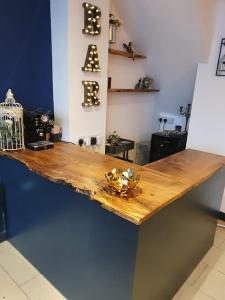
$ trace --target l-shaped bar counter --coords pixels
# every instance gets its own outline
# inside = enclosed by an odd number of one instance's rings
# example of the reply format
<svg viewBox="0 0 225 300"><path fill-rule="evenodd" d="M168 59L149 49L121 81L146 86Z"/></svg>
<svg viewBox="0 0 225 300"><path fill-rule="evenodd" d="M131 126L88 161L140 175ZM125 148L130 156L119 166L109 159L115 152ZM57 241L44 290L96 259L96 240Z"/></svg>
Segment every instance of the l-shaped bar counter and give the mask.
<svg viewBox="0 0 225 300"><path fill-rule="evenodd" d="M89 152L71 144L60 142L53 149L37 152L26 150L15 152L0 152L0 181L3 186L7 217L7 239L69 300L170 300L213 244L219 210L225 183L224 173L225 157L194 150L187 150L143 167L96 153ZM141 176L138 194L128 199L123 199L107 192L104 174L115 167L125 169L130 167Z"/></svg>

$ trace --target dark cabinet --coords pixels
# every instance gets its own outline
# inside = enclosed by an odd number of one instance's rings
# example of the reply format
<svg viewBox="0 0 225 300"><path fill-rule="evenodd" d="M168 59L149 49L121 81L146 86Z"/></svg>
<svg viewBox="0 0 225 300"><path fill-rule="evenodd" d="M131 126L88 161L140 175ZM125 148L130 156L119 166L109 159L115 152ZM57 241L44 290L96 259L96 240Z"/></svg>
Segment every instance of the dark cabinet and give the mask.
<svg viewBox="0 0 225 300"><path fill-rule="evenodd" d="M160 132L161 133L156 133L152 135L151 145L150 152L150 162L152 162L168 156L176 153L185 149L186 148L187 134L188 133L172 134L164 134Z"/></svg>

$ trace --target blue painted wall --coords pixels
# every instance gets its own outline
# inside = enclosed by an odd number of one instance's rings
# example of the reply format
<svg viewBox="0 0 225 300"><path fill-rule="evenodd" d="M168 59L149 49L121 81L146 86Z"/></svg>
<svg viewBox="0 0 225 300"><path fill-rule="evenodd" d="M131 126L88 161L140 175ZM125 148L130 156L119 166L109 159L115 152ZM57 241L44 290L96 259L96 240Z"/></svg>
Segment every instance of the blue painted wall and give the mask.
<svg viewBox="0 0 225 300"><path fill-rule="evenodd" d="M14 91L16 99L27 109L34 109L40 107L49 110L53 110L52 64L51 33L50 8L50 0L1 0L0 3L0 103L4 100L7 89L10 88Z"/></svg>

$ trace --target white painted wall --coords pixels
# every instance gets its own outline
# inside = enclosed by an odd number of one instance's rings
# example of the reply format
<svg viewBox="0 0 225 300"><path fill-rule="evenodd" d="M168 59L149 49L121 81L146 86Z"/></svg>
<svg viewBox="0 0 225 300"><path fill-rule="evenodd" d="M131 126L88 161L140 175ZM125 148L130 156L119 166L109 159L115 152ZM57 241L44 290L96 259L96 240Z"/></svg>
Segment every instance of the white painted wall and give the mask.
<svg viewBox="0 0 225 300"><path fill-rule="evenodd" d="M192 101L198 63L202 61L204 62L208 60L213 33L215 17L215 0L173 0L165 2L164 0L144 0L140 1L136 0L113 0L112 11L116 11L116 15L122 20L123 26L118 31L118 41L115 47L120 48L123 42L133 41L137 50L147 55L149 59L133 63L122 58L110 56L109 61L109 75L112 76L112 87L133 87L137 81L138 78L146 74L154 78L156 87L160 88L160 93L145 95L136 94L110 95L108 102L107 125L107 133L116 130L121 135L136 141L146 140L150 140L152 133L158 130L158 119L161 115L166 116L172 116L177 124L184 124L185 119L179 117L179 108L181 105L185 106ZM167 125L165 129L172 130L175 126Z"/></svg>
<svg viewBox="0 0 225 300"><path fill-rule="evenodd" d="M68 66L69 62L68 57L68 0L51 0L51 20L52 42L52 56L53 64L52 62L53 72L53 87L54 103L55 121L62 126L63 130L63 140L68 141L70 140L69 112L70 107L69 98L68 91L69 93L68 78Z"/></svg>
<svg viewBox="0 0 225 300"><path fill-rule="evenodd" d="M225 97L224 90L225 82L223 77L216 77L215 74L216 66L209 64L201 64L198 68L198 72L192 110L192 116L190 121L188 142L187 146L190 148L199 149L218 154L225 155L225 135L224 131L225 127Z"/></svg>
<svg viewBox="0 0 225 300"><path fill-rule="evenodd" d="M116 130L121 137L127 138L138 142L148 140L150 140L151 134L154 130L154 115L156 99L155 94L125 93L117 93L113 94L109 94L108 97L107 124L107 135L115 130ZM112 88L134 88L139 78L149 74L144 72L144 64L151 59L149 58L146 60L133 60L118 56L110 55L109 58L109 76L112 77ZM117 30L117 43L109 46L112 48L124 50L123 45L122 47L123 42L128 43L131 39L129 35L126 19L122 19L113 2L111 1L110 11L116 15L122 21L123 25ZM134 40L134 46L137 51L142 52L142 45L136 44ZM131 159L135 159L135 151L129 153Z"/></svg>
<svg viewBox="0 0 225 300"><path fill-rule="evenodd" d="M168 2L161 0L113 0L117 11L123 22L123 26L118 33L118 43L114 46L120 48L123 41L133 40L136 50L142 52L148 56L147 60L133 62L124 58L110 56L109 66L110 64L109 74L112 78L112 87L133 87L140 76L149 75L155 78L156 87L161 89L160 93L154 94L117 94L109 96L107 118L107 133L117 130L121 136L139 141L149 139L151 135L158 127L157 119L161 113L176 115L180 105L186 105L192 98L197 62L207 60L214 17L215 0L172 0ZM103 142L106 133L107 87L108 51L108 17L109 5L108 0L96 0L92 2L102 9L102 32L100 36L94 37L87 36L82 34L83 22L82 0L51 0L53 51L54 100L56 119L63 127L63 139L74 142L77 136L92 135L101 135ZM97 80L100 84L100 96L102 100L101 106L96 108L83 108L81 104L83 100L83 87L81 82L86 79ZM89 43L97 43L102 71L98 74L85 73L80 70L84 63L87 49ZM104 153L104 142L102 144L100 151Z"/></svg>
<svg viewBox="0 0 225 300"><path fill-rule="evenodd" d="M218 154L225 155L225 93L224 95L225 77L215 77L216 64L203 64L198 66L198 72L192 110L192 116L190 121L188 141L187 144L187 148L196 149ZM225 195L221 209L225 213Z"/></svg>
<svg viewBox="0 0 225 300"><path fill-rule="evenodd" d="M51 0L51 6L53 45L54 99L55 112L56 118L63 127L63 139L72 142L76 142L77 136L98 135L102 137L102 145L98 150L103 153L105 148L106 122L107 96L107 81L108 59L108 22L109 4L108 0L97 0L89 2L100 7L102 14L101 20L102 30L100 36L89 36L82 33L84 25L84 11L82 5L84 1L78 0ZM100 88L100 97L103 103L98 107L86 108L82 107L84 95L84 91L82 83L83 80L95 80L99 82ZM84 64L89 43L98 45L99 60L102 71L101 73L88 73L81 70ZM61 73L60 65L62 66L63 72Z"/></svg>
<svg viewBox="0 0 225 300"><path fill-rule="evenodd" d="M125 24L131 38L149 58L143 65L144 72L155 78L157 85L160 89L160 93L156 95L155 104L156 105L154 114L158 115L161 111L176 115L180 105L185 106L192 101L198 62L207 62L211 43L215 13L215 0L172 0L168 1L162 0L113 0Z"/></svg>
<svg viewBox="0 0 225 300"><path fill-rule="evenodd" d="M225 155L225 88L225 77L219 77L215 76L220 44L221 38L225 36L225 26L224 22L225 16L225 1L223 0L218 1L216 24L213 42L211 50L210 60L210 64L200 64L198 68L198 73L196 82L190 126L187 147L219 154ZM221 210L225 213L225 198Z"/></svg>
<svg viewBox="0 0 225 300"><path fill-rule="evenodd" d="M94 37L82 34L82 30L84 26L84 16L82 4L84 0L69 0L69 66L69 96L71 103L71 109L70 114L72 134L72 140L74 141L78 135L100 135L102 138L102 144L100 150L103 154L105 150L106 122L107 98L107 82L108 60L108 26L109 4L109 0L95 0L89 2L100 7L102 14L101 21L102 31L100 35ZM99 96L102 101L100 107L84 108L80 105L83 102L84 92L82 80L94 80L98 81L100 88ZM101 71L100 73L95 73L83 72L81 69L84 64L89 43L90 44L96 44L98 48Z"/></svg>

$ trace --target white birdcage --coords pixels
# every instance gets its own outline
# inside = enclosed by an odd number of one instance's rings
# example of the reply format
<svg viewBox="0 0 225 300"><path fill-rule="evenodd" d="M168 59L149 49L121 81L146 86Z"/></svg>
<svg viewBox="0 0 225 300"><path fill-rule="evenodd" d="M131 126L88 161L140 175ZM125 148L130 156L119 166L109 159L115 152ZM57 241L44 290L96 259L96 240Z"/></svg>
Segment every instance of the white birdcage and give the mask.
<svg viewBox="0 0 225 300"><path fill-rule="evenodd" d="M8 150L17 150L24 149L24 137L23 114L23 109L21 104L17 103L10 88L6 95L5 102L0 103L0 147L3 151Z"/></svg>

